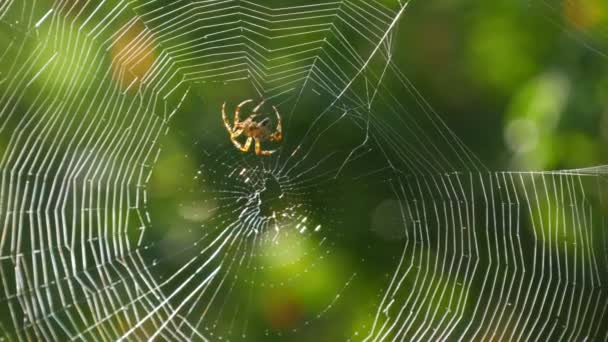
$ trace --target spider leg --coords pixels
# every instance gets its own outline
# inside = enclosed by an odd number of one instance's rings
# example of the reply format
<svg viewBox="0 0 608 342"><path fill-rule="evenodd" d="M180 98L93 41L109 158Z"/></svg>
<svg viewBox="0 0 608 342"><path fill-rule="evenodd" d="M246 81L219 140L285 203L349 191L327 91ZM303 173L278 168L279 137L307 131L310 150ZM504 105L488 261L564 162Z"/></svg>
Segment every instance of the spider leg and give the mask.
<svg viewBox="0 0 608 342"><path fill-rule="evenodd" d="M256 114L258 110L262 107L265 102L265 100L263 100L254 108L252 113Z"/></svg>
<svg viewBox="0 0 608 342"><path fill-rule="evenodd" d="M230 132L230 135L231 139L235 138L239 136L243 133L244 129L240 129L236 130L232 132Z"/></svg>
<svg viewBox="0 0 608 342"><path fill-rule="evenodd" d="M236 125L238 124L240 120L239 116L240 112L242 106L253 101L252 99L249 99L242 102L236 107L234 121L234 125Z"/></svg>
<svg viewBox="0 0 608 342"><path fill-rule="evenodd" d="M269 139L272 141L280 142L282 139L282 119L277 108L273 106L273 108L277 116L277 126L275 132L270 135Z"/></svg>
<svg viewBox="0 0 608 342"><path fill-rule="evenodd" d="M268 156L275 152L277 151L275 150L269 150L271 151L263 150L261 148L261 144L259 140L255 139L255 151L256 155Z"/></svg>
<svg viewBox="0 0 608 342"><path fill-rule="evenodd" d="M226 103L225 101L222 107L222 116L223 122L226 128L229 132L229 133L233 134L233 130L228 121L227 116L225 111Z"/></svg>
<svg viewBox="0 0 608 342"><path fill-rule="evenodd" d="M233 143L239 150L243 152L247 152L250 148L253 138L249 137L246 141L244 145L244 146L240 143L234 138L230 138Z"/></svg>

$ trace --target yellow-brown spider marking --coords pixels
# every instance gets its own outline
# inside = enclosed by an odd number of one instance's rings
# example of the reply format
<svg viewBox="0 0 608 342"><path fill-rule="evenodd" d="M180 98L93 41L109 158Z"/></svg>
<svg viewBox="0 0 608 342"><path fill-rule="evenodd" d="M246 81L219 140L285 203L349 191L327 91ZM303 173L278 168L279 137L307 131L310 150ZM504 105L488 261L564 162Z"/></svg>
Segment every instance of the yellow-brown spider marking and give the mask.
<svg viewBox="0 0 608 342"><path fill-rule="evenodd" d="M277 126L275 132L269 128L270 118L266 118L257 123L253 119L258 116L257 112L265 102L260 102L253 110L251 114L244 120L240 122L239 114L242 106L253 101L251 98L242 102L236 107L233 126L230 126L225 109L226 105L225 101L222 107L222 116L225 127L229 133L232 143L240 150L244 152L248 151L253 141L255 141L255 151L256 155L262 155L267 156L277 151L275 150L261 150L261 142L267 141L278 142L282 141L282 122L281 117L277 109L273 106L275 112L277 117ZM243 134L247 137L246 143L242 144L235 139Z"/></svg>

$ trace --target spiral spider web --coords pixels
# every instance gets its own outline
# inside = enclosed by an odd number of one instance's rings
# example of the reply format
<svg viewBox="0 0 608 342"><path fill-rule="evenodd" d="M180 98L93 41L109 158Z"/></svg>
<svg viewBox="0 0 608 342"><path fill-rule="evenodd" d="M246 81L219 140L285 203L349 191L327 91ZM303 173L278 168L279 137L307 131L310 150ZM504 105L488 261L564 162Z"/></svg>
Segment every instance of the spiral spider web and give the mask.
<svg viewBox="0 0 608 342"><path fill-rule="evenodd" d="M107 340L124 339L205 340L327 336L332 340L527 339L606 339L608 240L604 228L604 167L556 172L490 172L444 124L393 61L398 23L406 18L409 1L364 0L253 2L242 0L164 1L8 1L0 3L3 72L0 101L2 156L0 268L2 303L0 334L17 340ZM232 108L246 98L264 99L282 112L285 140L270 159L235 153L221 127L219 109L224 101ZM182 109L192 102L202 117L195 126ZM174 134L180 144L196 147L197 155L176 153ZM170 189L154 184L155 177L172 180ZM377 223L370 228L360 223L372 213ZM356 208L342 199L351 196L361 199ZM360 285L365 282L374 286L373 293Z"/></svg>

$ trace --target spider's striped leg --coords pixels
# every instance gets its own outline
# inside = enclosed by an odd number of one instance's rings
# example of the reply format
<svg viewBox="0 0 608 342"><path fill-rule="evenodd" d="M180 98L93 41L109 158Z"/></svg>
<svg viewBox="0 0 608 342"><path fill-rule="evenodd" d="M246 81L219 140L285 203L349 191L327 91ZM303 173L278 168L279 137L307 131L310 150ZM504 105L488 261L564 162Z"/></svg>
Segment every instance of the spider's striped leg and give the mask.
<svg viewBox="0 0 608 342"><path fill-rule="evenodd" d="M277 108L273 106L273 108L276 114L277 118L277 126L275 132L271 134L270 139L272 141L280 142L282 139L282 119Z"/></svg>
<svg viewBox="0 0 608 342"><path fill-rule="evenodd" d="M258 110L262 107L265 102L265 100L263 100L254 108L252 113L255 113L253 114L257 113Z"/></svg>
<svg viewBox="0 0 608 342"><path fill-rule="evenodd" d="M260 141L256 139L255 142L255 151L256 155L260 155L265 156L271 155L273 153L277 151L275 150L262 150Z"/></svg>
<svg viewBox="0 0 608 342"><path fill-rule="evenodd" d="M240 129L232 132L230 132L230 135L231 139L235 138L239 136L243 133L244 129Z"/></svg>
<svg viewBox="0 0 608 342"><path fill-rule="evenodd" d="M242 106L253 101L252 99L249 99L242 102L236 107L234 121L234 125L236 126L240 121L240 116L239 118L240 111Z"/></svg>
<svg viewBox="0 0 608 342"><path fill-rule="evenodd" d="M231 140L236 147L243 152L247 152L249 149L251 145L253 138L249 137L246 141L244 145L244 146L240 143L234 138L231 138Z"/></svg>
<svg viewBox="0 0 608 342"><path fill-rule="evenodd" d="M225 111L226 103L225 101L222 107L222 116L223 122L226 128L231 135L233 134L233 130L228 121L227 116Z"/></svg>

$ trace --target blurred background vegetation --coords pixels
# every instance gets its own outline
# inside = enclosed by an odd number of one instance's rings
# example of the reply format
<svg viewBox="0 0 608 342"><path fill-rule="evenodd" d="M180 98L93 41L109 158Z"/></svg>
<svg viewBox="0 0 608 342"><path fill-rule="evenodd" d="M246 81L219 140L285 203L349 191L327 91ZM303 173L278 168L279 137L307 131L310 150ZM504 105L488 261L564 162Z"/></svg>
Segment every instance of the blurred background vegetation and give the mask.
<svg viewBox="0 0 608 342"><path fill-rule="evenodd" d="M583 167L605 163L606 115L606 3L594 0L576 1L522 1L500 0L491 2L446 0L412 4L411 12L401 24L400 49L400 65L458 136L493 169L510 170L546 170Z"/></svg>

